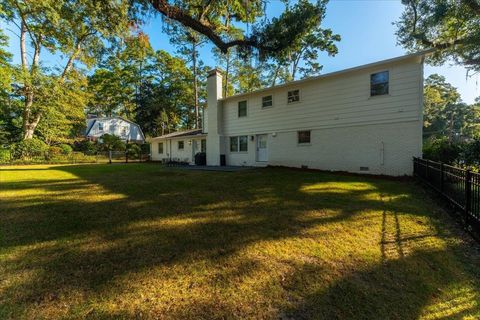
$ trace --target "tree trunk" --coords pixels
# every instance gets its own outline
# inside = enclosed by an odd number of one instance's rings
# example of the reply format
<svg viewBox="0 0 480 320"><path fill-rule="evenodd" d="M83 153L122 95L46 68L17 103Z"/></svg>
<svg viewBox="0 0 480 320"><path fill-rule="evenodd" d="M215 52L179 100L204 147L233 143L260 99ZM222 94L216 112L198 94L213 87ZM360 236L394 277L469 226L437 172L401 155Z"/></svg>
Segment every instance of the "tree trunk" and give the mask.
<svg viewBox="0 0 480 320"><path fill-rule="evenodd" d="M27 61L26 42L26 33L27 31L25 23L24 23L22 19L20 30L20 43L21 59L22 67L24 71L26 70L27 66Z"/></svg>
<svg viewBox="0 0 480 320"><path fill-rule="evenodd" d="M195 129L199 129L199 110L198 93L198 89L197 68L197 59L196 61L197 50L196 45L197 45L195 40L193 40L192 47L192 62L193 66L194 86L194 99L195 119Z"/></svg>
<svg viewBox="0 0 480 320"><path fill-rule="evenodd" d="M25 140L32 139L36 128L41 118L40 114L37 114L34 120L30 121L29 118L26 122L24 119L23 123L24 121L23 133L24 131L23 139ZM31 103L30 106L31 108ZM25 111L24 114L25 116Z"/></svg>

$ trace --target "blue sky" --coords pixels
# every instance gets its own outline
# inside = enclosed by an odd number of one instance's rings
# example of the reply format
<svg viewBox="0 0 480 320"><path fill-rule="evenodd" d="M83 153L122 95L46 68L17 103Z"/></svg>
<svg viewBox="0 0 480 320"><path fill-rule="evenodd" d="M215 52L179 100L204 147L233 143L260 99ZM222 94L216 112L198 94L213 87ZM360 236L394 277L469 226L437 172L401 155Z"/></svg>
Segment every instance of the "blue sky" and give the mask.
<svg viewBox="0 0 480 320"><path fill-rule="evenodd" d="M319 61L324 65L323 73L335 71L405 54L405 50L396 44L395 27L392 22L397 21L403 10L403 6L399 0L331 0L327 8L327 14L322 26L331 29L342 36L342 41L338 43L339 53L334 58L322 54ZM480 96L480 80L478 76L468 77L465 68L448 64L440 67L425 66L425 77L435 72L445 76L448 82L452 83L460 92L464 101L471 104L476 97ZM170 45L168 36L162 33L162 20L158 18L153 18L144 25L144 32L148 34L154 49L163 49L174 53L175 49ZM212 58L211 50L212 46L208 44L201 49L201 58L208 66L214 66L215 62ZM277 15L283 10L283 6L279 0L272 0L266 9L269 16ZM61 56L44 53L42 58L49 65L56 65L62 61ZM18 40L9 32L10 38L11 50L15 55L15 60L18 64Z"/></svg>

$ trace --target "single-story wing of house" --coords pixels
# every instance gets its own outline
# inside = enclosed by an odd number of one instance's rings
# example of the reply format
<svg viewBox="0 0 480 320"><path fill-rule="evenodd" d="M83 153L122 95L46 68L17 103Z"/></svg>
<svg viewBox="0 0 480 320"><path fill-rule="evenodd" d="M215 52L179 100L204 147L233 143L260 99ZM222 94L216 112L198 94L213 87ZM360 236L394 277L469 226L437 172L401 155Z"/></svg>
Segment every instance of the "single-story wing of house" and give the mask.
<svg viewBox="0 0 480 320"><path fill-rule="evenodd" d="M117 136L122 140L128 142L144 143L145 139L144 135L139 125L131 121L116 116L112 117L100 117L90 116L87 120L87 127L85 135L88 139L92 140L96 140L100 138L103 134L109 134Z"/></svg>
<svg viewBox="0 0 480 320"><path fill-rule="evenodd" d="M177 158L193 164L194 153L206 150L207 165L262 166L268 165L311 168L326 170L389 175L395 176L411 175L413 170L412 157L422 155L423 93L423 63L426 52L408 55L279 85L247 93L222 98L222 72L216 69L209 73L207 81L207 107L204 129L175 133L151 139L152 160Z"/></svg>
<svg viewBox="0 0 480 320"><path fill-rule="evenodd" d="M174 162L180 162L194 164L195 162L195 155L200 152L206 152L207 134L201 129L196 129L192 130L188 130L175 132L149 139L151 146L151 157L153 161Z"/></svg>

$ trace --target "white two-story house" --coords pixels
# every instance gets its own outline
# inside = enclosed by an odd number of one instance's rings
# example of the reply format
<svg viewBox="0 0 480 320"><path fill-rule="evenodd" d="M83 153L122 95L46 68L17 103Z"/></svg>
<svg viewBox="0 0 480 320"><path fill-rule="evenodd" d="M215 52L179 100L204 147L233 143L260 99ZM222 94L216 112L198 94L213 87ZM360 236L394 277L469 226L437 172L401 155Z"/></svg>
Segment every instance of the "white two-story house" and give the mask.
<svg viewBox="0 0 480 320"><path fill-rule="evenodd" d="M192 163L196 151L189 148L185 153L186 145L197 147L198 141L206 140L206 146L202 143L207 155L207 165L262 166L284 166L359 173L381 174L396 176L413 174L412 156L421 156L422 149L423 95L423 69L424 53L417 53L292 82L248 93L222 98L222 73L218 70L211 71L208 75L206 124L203 131L195 131L193 135L186 132L152 139L152 160L167 159L182 152L186 161Z"/></svg>
<svg viewBox="0 0 480 320"><path fill-rule="evenodd" d="M139 125L135 123L120 117L89 117L87 120L86 138L93 140L96 140L105 134L109 134L117 136L122 140L126 142L144 143L145 139L144 135Z"/></svg>

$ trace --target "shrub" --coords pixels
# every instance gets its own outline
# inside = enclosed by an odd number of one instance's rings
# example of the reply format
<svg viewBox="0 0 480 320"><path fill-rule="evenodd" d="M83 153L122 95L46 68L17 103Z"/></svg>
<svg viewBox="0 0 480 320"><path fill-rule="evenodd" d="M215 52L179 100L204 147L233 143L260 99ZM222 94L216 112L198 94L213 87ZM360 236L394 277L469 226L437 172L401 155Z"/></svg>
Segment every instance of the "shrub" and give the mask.
<svg viewBox="0 0 480 320"><path fill-rule="evenodd" d="M64 155L70 155L72 153L73 149L70 145L66 144L60 144L59 147L61 149L61 153Z"/></svg>
<svg viewBox="0 0 480 320"><path fill-rule="evenodd" d="M98 151L98 146L95 142L88 140L83 140L75 143L75 150L83 152L86 155L95 155Z"/></svg>
<svg viewBox="0 0 480 320"><path fill-rule="evenodd" d="M63 150L58 146L50 146L48 149L48 156L49 158L54 157L56 157L63 154Z"/></svg>
<svg viewBox="0 0 480 320"><path fill-rule="evenodd" d="M423 150L423 157L430 160L452 164L459 160L462 149L462 144L454 144L450 142L447 138L431 138L424 143Z"/></svg>
<svg viewBox="0 0 480 320"><path fill-rule="evenodd" d="M11 159L11 151L9 149L1 148L0 149L0 164L9 163Z"/></svg>
<svg viewBox="0 0 480 320"><path fill-rule="evenodd" d="M31 159L29 158L44 156L45 152L48 151L48 147L43 141L36 138L31 139L27 139L13 145L12 146L11 151L14 159Z"/></svg>
<svg viewBox="0 0 480 320"><path fill-rule="evenodd" d="M125 151L125 143L118 137L114 135L106 134L104 134L101 138L101 146L103 150L108 151Z"/></svg>
<svg viewBox="0 0 480 320"><path fill-rule="evenodd" d="M474 166L479 167L480 165L480 137L475 138L472 142L470 142L465 145L464 150L463 156L466 164L470 166Z"/></svg>
<svg viewBox="0 0 480 320"><path fill-rule="evenodd" d="M139 156L141 153L141 147L137 144L132 143L126 145L126 151L129 158L139 157Z"/></svg>

